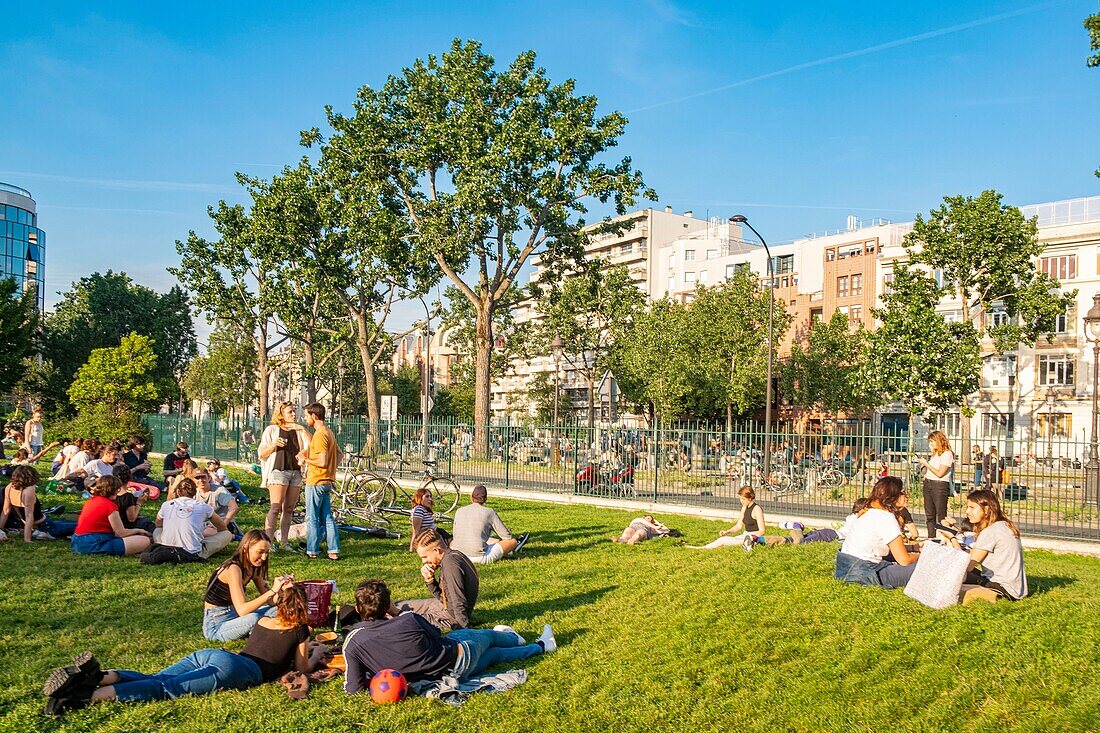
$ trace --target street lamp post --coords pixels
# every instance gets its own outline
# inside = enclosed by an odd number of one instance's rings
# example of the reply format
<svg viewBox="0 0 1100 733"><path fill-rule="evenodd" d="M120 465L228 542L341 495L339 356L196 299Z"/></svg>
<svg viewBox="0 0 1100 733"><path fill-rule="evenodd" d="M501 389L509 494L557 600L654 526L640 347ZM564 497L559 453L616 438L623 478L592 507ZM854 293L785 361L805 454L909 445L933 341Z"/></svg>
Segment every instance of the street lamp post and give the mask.
<svg viewBox="0 0 1100 733"><path fill-rule="evenodd" d="M764 238L748 221L744 215L737 214L729 218L730 223L744 224L759 238L765 250L767 262L768 295L769 293L767 338L768 344L764 442L764 472L765 480L771 475L771 429L772 391L774 351L773 345L774 337L774 298L773 263L769 248Z"/></svg>
<svg viewBox="0 0 1100 733"><path fill-rule="evenodd" d="M1087 341L1092 344L1094 357L1092 381L1091 433L1089 457L1085 467L1085 503L1096 505L1100 494L1100 458L1098 454L1097 424L1098 414L1098 372L1100 372L1100 293L1093 296L1093 304L1084 318L1085 334Z"/></svg>
<svg viewBox="0 0 1100 733"><path fill-rule="evenodd" d="M551 462L553 467L559 467L561 458L560 445L557 434L559 415L559 387L560 383L559 376L559 367L562 350L562 342L559 334L555 334L551 344L551 349L554 366L554 387L553 400Z"/></svg>

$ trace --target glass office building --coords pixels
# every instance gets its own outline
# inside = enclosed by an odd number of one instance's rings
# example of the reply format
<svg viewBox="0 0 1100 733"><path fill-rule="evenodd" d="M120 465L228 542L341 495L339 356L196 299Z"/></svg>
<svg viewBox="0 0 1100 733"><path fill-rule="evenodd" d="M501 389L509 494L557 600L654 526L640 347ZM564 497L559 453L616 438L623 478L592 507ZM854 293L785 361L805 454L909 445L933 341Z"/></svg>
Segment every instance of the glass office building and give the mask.
<svg viewBox="0 0 1100 733"><path fill-rule="evenodd" d="M29 192L21 188L0 182L0 278L14 277L22 293L29 288L35 288L39 310L44 310L44 281L45 233L37 227L36 205Z"/></svg>

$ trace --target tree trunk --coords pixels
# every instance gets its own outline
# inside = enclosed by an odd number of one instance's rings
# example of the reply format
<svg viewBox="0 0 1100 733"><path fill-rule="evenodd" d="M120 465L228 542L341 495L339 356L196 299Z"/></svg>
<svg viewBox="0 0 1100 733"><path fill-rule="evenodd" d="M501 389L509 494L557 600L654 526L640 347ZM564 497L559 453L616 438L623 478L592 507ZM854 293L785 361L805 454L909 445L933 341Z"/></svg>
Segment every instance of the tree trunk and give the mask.
<svg viewBox="0 0 1100 733"><path fill-rule="evenodd" d="M303 350L304 372L303 377L306 387L306 398L307 404L311 404L317 401L317 381L314 373L314 350L311 341L307 340L302 342Z"/></svg>
<svg viewBox="0 0 1100 733"><path fill-rule="evenodd" d="M267 341L267 326L264 322L259 329L259 338L254 340L257 350L257 367L259 407L260 417L265 423L269 415L269 380L270 372Z"/></svg>
<svg viewBox="0 0 1100 733"><path fill-rule="evenodd" d="M349 311L357 326L356 343L360 356L364 377L369 427L369 434L375 446L380 445L378 432L380 419L380 408L377 395L377 391L373 360L370 351L370 342L368 336L367 314L349 307Z"/></svg>
<svg viewBox="0 0 1100 733"><path fill-rule="evenodd" d="M961 442L960 449L962 455L966 455L971 441L971 429L970 418L966 415L969 411L970 397L965 395L960 406L960 422L961 434L959 438ZM970 306L969 304L970 294L966 291L962 289L962 315L964 323L971 324Z"/></svg>
<svg viewBox="0 0 1100 733"><path fill-rule="evenodd" d="M486 458L490 455L488 442L489 432L490 405L491 359L493 344L493 336L492 321L494 304L484 299L477 305L475 373L474 452L477 457Z"/></svg>
<svg viewBox="0 0 1100 733"><path fill-rule="evenodd" d="M589 434L592 435L595 427L595 394L594 375L590 370L588 377L588 424Z"/></svg>

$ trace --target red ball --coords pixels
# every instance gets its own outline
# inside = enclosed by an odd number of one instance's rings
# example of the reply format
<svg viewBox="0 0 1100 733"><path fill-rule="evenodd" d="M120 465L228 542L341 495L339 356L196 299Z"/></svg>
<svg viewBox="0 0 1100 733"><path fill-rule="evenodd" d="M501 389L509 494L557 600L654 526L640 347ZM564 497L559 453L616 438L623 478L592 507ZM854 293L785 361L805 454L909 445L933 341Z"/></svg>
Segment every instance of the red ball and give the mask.
<svg viewBox="0 0 1100 733"><path fill-rule="evenodd" d="M383 669L376 673L371 680L370 685L371 696L375 703L382 704L395 703L405 699L408 693L408 684L404 674L394 669Z"/></svg>

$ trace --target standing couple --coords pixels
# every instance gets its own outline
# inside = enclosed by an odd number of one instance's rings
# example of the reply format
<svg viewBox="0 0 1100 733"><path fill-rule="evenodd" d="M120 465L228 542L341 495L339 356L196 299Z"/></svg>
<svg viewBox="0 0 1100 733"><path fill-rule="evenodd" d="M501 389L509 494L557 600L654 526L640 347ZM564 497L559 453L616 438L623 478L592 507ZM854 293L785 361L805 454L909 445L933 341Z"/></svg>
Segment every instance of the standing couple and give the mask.
<svg viewBox="0 0 1100 733"><path fill-rule="evenodd" d="M309 558L317 558L320 552L321 537L324 532L329 560L339 560L339 537L332 511L331 499L340 453L335 437L325 423L326 411L323 405L314 402L305 408L306 421L312 433L296 422L295 410L289 402L281 402L273 415L273 424L264 429L258 449L261 462L261 486L268 488L270 495L270 507L264 528L274 544L280 541L282 549L289 550L288 537L294 509L297 504L303 484L305 488L306 522L306 551Z"/></svg>

